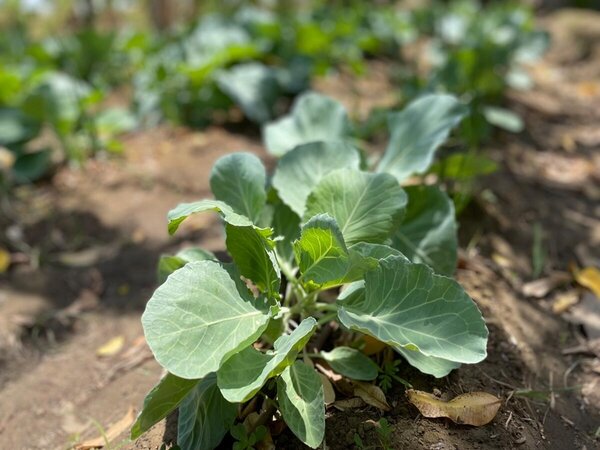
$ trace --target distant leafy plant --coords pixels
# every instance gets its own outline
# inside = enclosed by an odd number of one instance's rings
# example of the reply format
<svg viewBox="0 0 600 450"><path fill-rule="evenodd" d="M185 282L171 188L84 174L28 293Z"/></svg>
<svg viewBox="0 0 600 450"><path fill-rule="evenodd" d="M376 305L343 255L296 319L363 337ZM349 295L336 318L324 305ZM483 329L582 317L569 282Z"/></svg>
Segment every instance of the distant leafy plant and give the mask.
<svg viewBox="0 0 600 450"><path fill-rule="evenodd" d="M183 450L215 448L237 420L238 406L258 395L274 404L292 432L305 444L315 449L322 443L326 424L322 378L298 356L321 358L337 372L353 380L376 380L379 370L372 360L359 351L345 346L312 355L303 352L314 333L325 323L337 320L344 329L362 333L386 343L421 371L441 378L462 363L477 363L486 357L487 328L476 305L450 276L456 263L456 229L451 201L434 186L401 187L400 182L429 168L435 152L464 115L464 108L453 96L432 94L412 102L406 109L390 116L391 139L387 149L373 172L365 170L364 158L345 133L349 121L341 105L313 92L299 98L291 114L264 128L268 149L280 157L269 185L265 168L255 155L239 152L222 157L213 167L210 183L215 199L181 204L168 213L168 229L172 235L190 215L214 211L225 221L226 246L233 262L224 262L205 251L189 251L161 262L161 276L173 271L150 299L142 318L146 339L157 360L169 372L148 395L130 436L134 439L179 407L178 443ZM339 293L334 303L325 299L321 293L332 290ZM327 135L321 132L332 124ZM261 341L260 349L252 344Z"/></svg>
<svg viewBox="0 0 600 450"><path fill-rule="evenodd" d="M548 33L535 29L532 12L529 7L511 2L493 2L484 6L476 0L463 0L448 3L434 3L433 7L420 9L415 12L413 18L414 25L422 35L430 37L425 53L425 60L428 67L426 71L404 79L402 89L410 97L411 93L419 95L425 91L445 91L459 96L469 104L470 112L463 123L460 134L470 146L476 146L488 137L492 126L499 127L512 132L520 132L523 128L522 119L515 113L502 107L505 91L510 87L516 89L529 89L533 83L522 66L540 58L548 46Z"/></svg>

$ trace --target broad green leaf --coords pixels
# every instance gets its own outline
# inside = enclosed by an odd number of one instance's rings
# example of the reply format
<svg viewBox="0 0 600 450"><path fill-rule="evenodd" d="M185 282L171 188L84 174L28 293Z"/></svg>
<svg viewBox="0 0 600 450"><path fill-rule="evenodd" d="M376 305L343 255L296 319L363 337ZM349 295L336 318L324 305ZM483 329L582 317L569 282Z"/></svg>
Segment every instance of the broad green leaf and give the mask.
<svg viewBox="0 0 600 450"><path fill-rule="evenodd" d="M238 227L227 224L226 229L227 236L226 243L227 248L233 259L240 271L241 275L253 281L260 290L267 293L270 298L277 298L281 280L279 267L274 250L275 243L270 239L271 229L258 229L255 227Z"/></svg>
<svg viewBox="0 0 600 450"><path fill-rule="evenodd" d="M374 380L377 376L379 371L377 364L364 354L358 350L348 347L341 346L335 348L329 352L320 352L321 356L328 362L332 369L338 373L351 379L366 381Z"/></svg>
<svg viewBox="0 0 600 450"><path fill-rule="evenodd" d="M158 362L170 372L180 377L188 379L199 379L217 370L227 358L254 342L265 329L269 320L269 315L254 306L255 299L238 291L236 285L227 272L218 263L211 261L190 262L175 272L157 289L148 303L142 318L146 339Z"/></svg>
<svg viewBox="0 0 600 450"><path fill-rule="evenodd" d="M181 203L175 208L168 212L167 218L168 220L168 230L171 235L175 233L182 222L191 215L208 211L213 211L219 213L225 222L235 226L253 226L253 222L248 218L235 212L228 204L222 201L206 199L190 203Z"/></svg>
<svg viewBox="0 0 600 450"><path fill-rule="evenodd" d="M383 243L400 222L406 206L407 200L406 194L393 176L386 174L373 174L350 169L341 169L330 173L314 189L308 198L306 206L305 219L321 213L327 213L335 219L348 246L359 242Z"/></svg>
<svg viewBox="0 0 600 450"><path fill-rule="evenodd" d="M136 421L132 427L130 438L135 440L157 423L166 417L179 406L189 392L198 384L199 380L191 380L180 378L168 372L160 381L147 395L144 401L142 410L138 416Z"/></svg>
<svg viewBox="0 0 600 450"><path fill-rule="evenodd" d="M237 415L238 405L227 402L223 397L216 383L217 379L215 374L211 373L201 380L180 405L179 409L177 442L181 450L211 450L217 447L235 421Z"/></svg>
<svg viewBox="0 0 600 450"><path fill-rule="evenodd" d="M452 275L455 271L457 259L457 227L453 202L445 193L435 186L412 186L405 189L409 199L405 217L392 238L392 246L400 251L413 262L427 264L437 273L445 275Z"/></svg>
<svg viewBox="0 0 600 450"><path fill-rule="evenodd" d="M278 163L273 178L273 185L277 190L280 198L285 203L297 214L302 217L305 211L306 201L313 188L329 173L336 169L347 168L360 169L360 153L352 146L343 142L313 142L298 146L284 155Z"/></svg>
<svg viewBox="0 0 600 450"><path fill-rule="evenodd" d="M314 318L310 317L303 321L291 334L281 336L276 340L272 351L264 353L250 347L234 355L226 361L217 373L219 387L224 397L231 402L245 402L254 396L262 387L268 379L278 375L287 367L293 363L298 353L307 343L316 328L316 322Z"/></svg>
<svg viewBox="0 0 600 450"><path fill-rule="evenodd" d="M267 124L263 131L264 140L268 151L275 156L281 156L295 147L301 144L318 141L329 141L344 140L348 133L350 127L348 117L344 107L336 101L330 98L314 92L308 92L298 97L293 106L290 114L274 122Z"/></svg>
<svg viewBox="0 0 600 450"><path fill-rule="evenodd" d="M462 119L466 113L466 109L454 96L443 94L430 94L423 96L412 102L401 111L390 115L389 126L391 133L390 141L386 150L377 167L377 172L386 172L395 176L399 181L403 181L411 175L424 173L431 165L436 150L447 138L450 132Z"/></svg>
<svg viewBox="0 0 600 450"><path fill-rule="evenodd" d="M196 261L210 260L217 261L217 259L212 252L199 248L190 247L180 251L175 255L161 255L159 260L157 272L158 272L158 280L161 285L169 275L189 262Z"/></svg>
<svg viewBox="0 0 600 450"><path fill-rule="evenodd" d="M390 257L380 261L378 268L365 274L364 289L360 288L360 284L355 284L353 289L338 298L338 318L348 328L362 332L392 346L418 350L425 356L431 356L461 363L477 363L485 358L488 332L480 312L475 304L455 280L435 274L428 266L410 263L399 257Z"/></svg>
<svg viewBox="0 0 600 450"><path fill-rule="evenodd" d="M274 211L273 215L272 224L275 236L281 238L276 241L276 248L279 256L287 263L293 262L294 255L292 242L299 238L300 234L300 224L301 220L299 216L290 209L287 205L279 200L274 207Z"/></svg>
<svg viewBox="0 0 600 450"><path fill-rule="evenodd" d="M460 367L460 363L430 356L424 356L421 352L397 346L394 346L394 350L404 357L411 365L422 372L433 376L437 378L441 378L446 376L453 370Z"/></svg>
<svg viewBox="0 0 600 450"><path fill-rule="evenodd" d="M217 82L221 90L231 98L234 102L238 104L249 119L260 124L267 122L273 117L273 105L275 104L280 92L275 71L271 68L257 62L251 62L252 63L239 64L226 71L222 71L217 77Z"/></svg>
<svg viewBox="0 0 600 450"><path fill-rule="evenodd" d="M300 239L294 242L294 248L296 259L301 275L301 281L306 282L313 282L319 285L343 277L348 270L349 258L344 239L338 226L334 219L327 214L320 214L311 218L302 228Z"/></svg>
<svg viewBox="0 0 600 450"><path fill-rule="evenodd" d="M232 153L220 158L213 167L210 178L211 189L216 199L225 202L236 212L248 218L254 223L258 223L266 201L266 173L263 165L259 158L250 153Z"/></svg>
<svg viewBox="0 0 600 450"><path fill-rule="evenodd" d="M284 370L277 381L277 394L280 410L284 420L294 434L303 442L311 448L317 448L323 440L325 428L325 413L323 389L321 380L315 370L300 361L296 362Z"/></svg>
<svg viewBox="0 0 600 450"><path fill-rule="evenodd" d="M505 108L489 106L483 109L483 114L486 120L491 124L495 126L514 133L518 133L524 130L524 126L523 119L516 113Z"/></svg>

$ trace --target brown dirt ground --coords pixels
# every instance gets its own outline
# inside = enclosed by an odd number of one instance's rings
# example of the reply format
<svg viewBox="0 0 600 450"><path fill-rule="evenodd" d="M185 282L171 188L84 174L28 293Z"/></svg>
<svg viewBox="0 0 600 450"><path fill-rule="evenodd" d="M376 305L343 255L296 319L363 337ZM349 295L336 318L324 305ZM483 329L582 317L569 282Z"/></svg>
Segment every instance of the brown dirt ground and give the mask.
<svg viewBox="0 0 600 450"><path fill-rule="evenodd" d="M213 216L200 216L176 239L167 238L164 214L177 203L209 195L207 178L214 161L223 154L244 148L268 161L256 132L239 125L196 132L164 127L127 136L123 159L90 162L80 171L63 169L49 184L21 188L2 212L0 244L9 247L22 259L0 278L0 449L66 449L82 439L94 437L122 418L131 407L138 409L145 395L162 373L139 338L142 334L139 316L155 285L155 264L160 254L194 242L215 251L224 247L222 237ZM465 366L438 381L403 365L400 375L419 389L431 391L435 388L450 396L474 390L492 392L504 400L499 413L492 423L479 429L421 417L407 401L400 386L387 395L393 409L384 416L392 425L390 449L593 449L600 445L594 434L600 425L600 379L597 360L585 354L563 355L563 350L580 344L581 329L550 309L555 296L580 290L571 284L538 300L522 295L523 282L530 281L533 224L541 223L548 252L544 273L567 270L570 262L600 265L600 35L600 18L566 10L543 20L557 40L545 60L531 69L537 84L532 92L511 94L511 105L525 116L529 128L519 136L499 134L486 151L502 168L477 184L479 194L461 219L462 258L457 277L480 306L490 329L489 358L477 366ZM371 407L344 412L328 409L326 442L329 449L353 448L356 433L367 446L381 447L374 424L382 415ZM156 449L174 439L175 417L158 425L134 444L122 433L109 448ZM360 111L375 104L359 98L388 99L375 95L378 83L361 81L347 97L331 79L318 85ZM123 351L101 359L96 349L118 335L125 339ZM519 388L552 392L547 402L510 394ZM299 448L298 442L285 432L277 439L277 448Z"/></svg>

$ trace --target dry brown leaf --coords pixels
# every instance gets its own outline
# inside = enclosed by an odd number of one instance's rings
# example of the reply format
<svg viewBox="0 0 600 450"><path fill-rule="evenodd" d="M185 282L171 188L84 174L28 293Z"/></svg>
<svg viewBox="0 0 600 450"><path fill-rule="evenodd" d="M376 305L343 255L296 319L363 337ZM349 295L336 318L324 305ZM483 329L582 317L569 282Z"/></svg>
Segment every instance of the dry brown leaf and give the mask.
<svg viewBox="0 0 600 450"><path fill-rule="evenodd" d="M0 171L7 171L12 168L14 164L16 159L14 153L6 148L7 147L0 146Z"/></svg>
<svg viewBox="0 0 600 450"><path fill-rule="evenodd" d="M349 399L339 400L333 403L333 407L341 411L344 411L350 409L354 409L362 407L366 404L361 398L355 397Z"/></svg>
<svg viewBox="0 0 600 450"><path fill-rule="evenodd" d="M445 401L438 398L432 394L421 391L411 389L407 391L409 402L416 406L424 417L431 418L446 417L459 424L465 424L477 426L482 426L492 421L496 415L501 405L501 400L495 396L484 392L473 392L460 395L449 401Z"/></svg>
<svg viewBox="0 0 600 450"><path fill-rule="evenodd" d="M102 448L117 438L123 433L129 430L136 418L134 407L130 407L122 419L110 426L104 435L96 438L87 440L74 446L76 450L89 450L91 449Z"/></svg>
<svg viewBox="0 0 600 450"><path fill-rule="evenodd" d="M391 409L390 405L388 404L384 393L378 386L363 382L353 381L352 383L354 387L354 395L358 396L368 404L384 411L390 411Z"/></svg>
<svg viewBox="0 0 600 450"><path fill-rule="evenodd" d="M336 396L334 389L328 377L321 373L317 373L321 379L323 387L324 397L324 402L327 406L335 402Z"/></svg>
<svg viewBox="0 0 600 450"><path fill-rule="evenodd" d="M98 348L96 352L98 356L102 357L106 357L115 355L121 351L125 342L125 338L122 336L118 336L108 340L105 344Z"/></svg>
<svg viewBox="0 0 600 450"><path fill-rule="evenodd" d="M571 307L578 303L579 299L579 294L575 291L571 291L558 295L557 295L552 304L552 309L555 314L560 314L566 311Z"/></svg>
<svg viewBox="0 0 600 450"><path fill-rule="evenodd" d="M574 275L577 282L581 285L587 288L593 292L596 296L596 297L600 298L600 270L595 267L587 267L580 270L575 271Z"/></svg>
<svg viewBox="0 0 600 450"><path fill-rule="evenodd" d="M550 276L529 282L523 285L521 290L524 295L528 297L542 298L557 287L570 281L571 281L572 277L568 272L553 272Z"/></svg>
<svg viewBox="0 0 600 450"><path fill-rule="evenodd" d="M0 247L0 274L1 274L7 271L11 263L11 256L9 252L4 249Z"/></svg>

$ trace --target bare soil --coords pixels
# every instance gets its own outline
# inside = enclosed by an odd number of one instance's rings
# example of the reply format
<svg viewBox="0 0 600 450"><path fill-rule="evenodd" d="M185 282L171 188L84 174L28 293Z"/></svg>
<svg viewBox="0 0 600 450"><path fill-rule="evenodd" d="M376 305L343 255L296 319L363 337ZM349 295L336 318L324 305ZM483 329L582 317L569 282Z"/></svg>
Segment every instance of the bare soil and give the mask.
<svg viewBox="0 0 600 450"><path fill-rule="evenodd" d="M461 367L445 379L434 380L403 364L399 375L424 391L438 390L449 397L468 391L486 391L500 396L504 403L492 424L478 428L423 418L406 400L403 386L396 386L386 395L393 409L384 415L393 427L389 442L380 441L375 424L383 415L371 406L342 412L328 408L326 443L329 449L355 448L355 435L359 435L365 447L403 449L599 449L600 378L597 359L588 353L562 354L585 341L585 334L568 313L554 314L552 304L559 295L588 295L571 283L538 299L523 295L523 284L530 281L534 223L542 227L547 255L542 276L569 269L569 264L600 265L600 17L589 12L566 11L553 14L542 21L556 39L551 53L531 70L537 85L533 91L511 94L511 105L526 118L527 131L518 135L498 134L485 152L499 163L501 170L478 181L477 196L461 217L461 262L456 276L482 309L490 330L489 357L479 365ZM99 436L124 417L131 408L138 410L147 391L157 382L162 372L143 342L140 315L156 284L155 267L159 255L193 243L218 251L225 246L215 218L207 214L185 226L178 238L167 237L165 215L177 203L209 196L208 174L215 160L223 154L242 149L252 151L272 165L261 147L258 132L242 123L198 132L166 126L126 136L123 158L88 162L82 170L64 169L45 184L20 188L0 215L0 245L12 249L18 260L0 279L0 449L66 449L83 440ZM377 103L359 97L387 99L390 89L379 76L353 87L354 97L344 96L335 80L325 80L318 86L360 111ZM155 449L176 439L176 417L170 417L133 444L127 441L127 431L114 440L110 448ZM114 337L123 337L125 346L113 356L99 357L97 350ZM302 448L288 431L275 438L277 448ZM514 393L529 389L548 394L542 399Z"/></svg>

